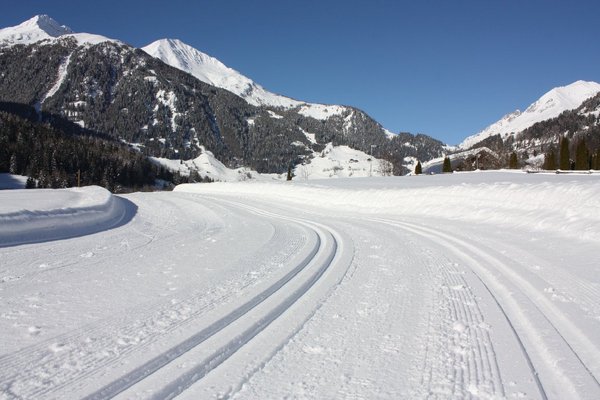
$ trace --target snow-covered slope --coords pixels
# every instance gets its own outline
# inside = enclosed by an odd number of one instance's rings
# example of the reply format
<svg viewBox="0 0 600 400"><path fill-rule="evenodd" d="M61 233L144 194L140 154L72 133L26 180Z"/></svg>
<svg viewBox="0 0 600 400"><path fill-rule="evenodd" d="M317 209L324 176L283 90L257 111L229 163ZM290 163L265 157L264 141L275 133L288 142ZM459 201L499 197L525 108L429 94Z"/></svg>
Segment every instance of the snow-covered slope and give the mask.
<svg viewBox="0 0 600 400"><path fill-rule="evenodd" d="M142 48L147 53L174 67L189 73L204 82L227 90L243 98L249 103L256 106L264 105L277 107L292 108L305 103L269 92L251 80L233 69L228 67L215 58L208 55L176 39L160 39Z"/></svg>
<svg viewBox="0 0 600 400"><path fill-rule="evenodd" d="M364 152L353 149L348 146L334 146L329 142L322 152L313 152L312 156L306 163L296 165L293 171L294 180L309 180L331 178L355 178L373 176L388 176L392 174L393 167L388 161L375 158ZM276 180L285 180L287 174L261 173L251 169L243 167L233 169L227 167L221 162L209 151L202 147L202 154L195 159L187 160L179 160L155 157L150 157L151 161L183 176L189 176L192 172L196 172L203 178L209 178L216 182L237 182L249 180L267 181Z"/></svg>
<svg viewBox="0 0 600 400"><path fill-rule="evenodd" d="M235 70L226 66L218 60L176 39L160 39L142 48L147 53L174 67L186 72L206 83L225 89L243 98L250 104L256 106L268 106L289 109L298 107L299 114L321 120L325 120L332 116L341 115L347 108L343 106L318 104L299 101L267 91L261 86Z"/></svg>
<svg viewBox="0 0 600 400"><path fill-rule="evenodd" d="M500 120L474 135L468 137L458 146L462 149L467 149L489 137L500 134L504 140L508 135L518 133L538 122L544 121L556 117L565 111L574 109L581 105L583 101L591 97L600 92L600 84L595 82L578 81L569 85L552 89L531 105L523 112L518 110L505 116Z"/></svg>
<svg viewBox="0 0 600 400"><path fill-rule="evenodd" d="M348 146L333 146L332 143L328 143L322 152L315 153L308 163L296 165L294 172L296 179L305 180L332 178L355 178L373 176L384 176L392 174L392 165L388 161L381 159L377 159L362 151L353 149Z"/></svg>
<svg viewBox="0 0 600 400"><path fill-rule="evenodd" d="M178 172L183 176L189 176L192 171L196 172L203 178L208 178L214 181L225 182L234 182L243 181L249 179L255 179L259 176L257 172L244 167L233 169L227 167L214 156L212 152L208 151L202 146L202 154L195 159L187 160L177 160L155 157L150 157L151 161L164 167L174 172Z"/></svg>
<svg viewBox="0 0 600 400"><path fill-rule="evenodd" d="M59 23L47 15L36 15L30 19L16 26L0 29L0 47L20 44L27 45L44 41L52 41L58 38L72 37L77 41L79 45L91 45L101 43L107 41L120 42L100 35L84 33L75 33L68 27Z"/></svg>
<svg viewBox="0 0 600 400"><path fill-rule="evenodd" d="M600 399L600 351L600 253L600 175L493 173L331 180L315 182L252 182L181 185L172 192L131 194L111 197L132 204L130 219L113 229L60 241L0 247L0 398L5 399L268 399ZM30 211L45 212L69 205L77 208L95 201L72 198L68 191L1 191L0 216L27 203ZM7 229L0 218L0 232Z"/></svg>

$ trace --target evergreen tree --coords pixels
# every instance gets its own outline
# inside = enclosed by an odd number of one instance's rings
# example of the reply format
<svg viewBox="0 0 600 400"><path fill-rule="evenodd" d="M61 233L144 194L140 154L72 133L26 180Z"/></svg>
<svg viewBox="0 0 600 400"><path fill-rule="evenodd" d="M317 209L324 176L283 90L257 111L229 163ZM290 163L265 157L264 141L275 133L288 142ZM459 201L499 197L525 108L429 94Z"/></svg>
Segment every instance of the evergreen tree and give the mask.
<svg viewBox="0 0 600 400"><path fill-rule="evenodd" d="M14 152L11 156L10 161L9 172L12 174L18 174L17 158L15 153Z"/></svg>
<svg viewBox="0 0 600 400"><path fill-rule="evenodd" d="M28 177L27 179L25 188L27 189L31 189L36 187L36 183L34 179L32 177Z"/></svg>
<svg viewBox="0 0 600 400"><path fill-rule="evenodd" d="M286 180L289 181L293 180L292 179L292 173L291 166L288 166L287 176Z"/></svg>
<svg viewBox="0 0 600 400"><path fill-rule="evenodd" d="M556 159L556 155L554 149L551 149L550 152L546 153L545 155L544 164L543 168L546 170L556 170L557 168Z"/></svg>
<svg viewBox="0 0 600 400"><path fill-rule="evenodd" d="M517 155L514 151L510 154L509 161L509 169L518 169L518 160Z"/></svg>
<svg viewBox="0 0 600 400"><path fill-rule="evenodd" d="M414 170L415 175L423 174L422 173L422 167L420 161L418 161L415 167L415 172Z"/></svg>
<svg viewBox="0 0 600 400"><path fill-rule="evenodd" d="M587 170L590 168L589 161L589 156L584 137L578 141L576 148L575 161L575 170Z"/></svg>
<svg viewBox="0 0 600 400"><path fill-rule="evenodd" d="M570 164L570 151L569 146L570 148L568 137L564 136L560 143L559 164L559 168L562 170L569 170L571 165Z"/></svg>
<svg viewBox="0 0 600 400"><path fill-rule="evenodd" d="M449 173L453 172L451 164L450 158L446 156L444 159L443 163L442 172L445 173Z"/></svg>

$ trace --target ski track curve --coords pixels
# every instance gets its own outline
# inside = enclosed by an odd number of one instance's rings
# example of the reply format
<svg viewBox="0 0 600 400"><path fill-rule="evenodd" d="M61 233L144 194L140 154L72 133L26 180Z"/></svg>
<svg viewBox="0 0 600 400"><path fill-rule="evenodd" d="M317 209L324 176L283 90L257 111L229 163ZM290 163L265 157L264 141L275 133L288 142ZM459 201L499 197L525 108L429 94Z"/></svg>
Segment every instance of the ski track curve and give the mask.
<svg viewBox="0 0 600 400"><path fill-rule="evenodd" d="M226 328L234 324L239 324L245 319L251 321L241 333L236 329L235 334L225 340L224 344L206 358L204 362L198 364L190 370L180 375L173 381L165 385L151 397L159 399L172 398L200 379L223 362L267 327L310 289L331 266L339 250L338 242L334 235L322 226L296 218L286 217L255 208L236 204L236 206L256 215L282 219L288 223L300 224L314 231L318 239L313 251L284 276L266 289L196 334L95 392L84 398L88 399L111 398L128 389L214 336L222 337ZM290 286L294 290L289 294Z"/></svg>
<svg viewBox="0 0 600 400"><path fill-rule="evenodd" d="M0 378L3 393L10 398L64 398L65 393L75 393L97 374L117 367L122 363L121 358L131 353L139 353L152 346L167 335L177 331L183 326L190 324L198 317L226 303L233 301L234 293L216 290L212 293L200 293L192 289L179 294L177 303L161 300L139 306L105 320L56 337L49 338L34 345L0 357ZM302 247L313 246L310 241L296 239L281 225L273 225L273 235L270 240L283 248L278 251L268 248L250 258L246 257L239 262L254 264L259 271L261 264L277 265L287 262L295 253L303 254ZM251 274L230 284L240 283L235 292L237 296L261 276ZM148 234L140 231L141 236L148 237L141 246L135 246L135 250L149 245L160 232L150 230ZM207 232L212 236L215 232L214 227L201 223L202 230L195 234L201 237ZM265 267L262 276L270 274L269 269ZM56 273L51 268L43 273ZM167 226L166 231L178 233ZM309 232L303 229L305 237ZM217 204L211 204L215 207L222 208ZM139 228L129 227L135 231ZM101 355L97 349L102 349Z"/></svg>

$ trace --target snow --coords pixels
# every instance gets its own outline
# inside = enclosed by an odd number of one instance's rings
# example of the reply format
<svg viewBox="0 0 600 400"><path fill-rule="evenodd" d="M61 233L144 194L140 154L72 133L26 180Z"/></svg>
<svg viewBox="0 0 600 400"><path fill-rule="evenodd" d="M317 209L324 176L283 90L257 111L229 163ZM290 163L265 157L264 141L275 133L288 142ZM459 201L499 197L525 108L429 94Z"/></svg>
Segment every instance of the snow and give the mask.
<svg viewBox="0 0 600 400"><path fill-rule="evenodd" d="M16 175L5 173L0 173L0 190L9 189L24 189L28 178L27 176Z"/></svg>
<svg viewBox="0 0 600 400"><path fill-rule="evenodd" d="M595 82L589 82L580 80L566 86L552 89L531 105L523 113L518 110L505 116L500 120L474 135L467 137L458 147L462 149L467 149L489 137L500 134L504 140L507 135L516 134L522 131L538 122L544 121L556 117L566 110L571 110L577 108L587 99L600 92L600 84Z"/></svg>
<svg viewBox="0 0 600 400"><path fill-rule="evenodd" d="M23 189L0 192L0 246L4 246L19 243L26 243L52 240L86 234L99 230L103 230L115 225L123 220L127 210L124 202L120 199L115 198L109 191L99 187L87 187L80 189L46 190L42 189Z"/></svg>
<svg viewBox="0 0 600 400"><path fill-rule="evenodd" d="M30 19L16 26L0 29L0 46L11 46L19 44L28 45L41 42L44 43L53 43L59 40L70 37L75 39L78 45L94 45L108 41L121 44L122 42L104 37L100 35L85 33L75 33L65 25L61 25L53 19L47 15L36 15Z"/></svg>
<svg viewBox="0 0 600 400"><path fill-rule="evenodd" d="M375 158L366 153L351 148L347 146L334 146L329 142L321 153L313 152L312 156L306 163L297 165L294 170L294 174L297 178L295 179L308 180L330 178L340 178L376 176L383 176L382 166L387 165L387 161Z"/></svg>
<svg viewBox="0 0 600 400"><path fill-rule="evenodd" d="M284 117L270 110L267 110L268 113L271 118L277 119L281 119Z"/></svg>
<svg viewBox="0 0 600 400"><path fill-rule="evenodd" d="M309 142L313 144L317 144L316 138L316 134L314 133L310 133L301 128L299 128L301 131L305 136Z"/></svg>
<svg viewBox="0 0 600 400"><path fill-rule="evenodd" d="M314 118L318 120L325 120L332 116L342 115L346 109L345 107L341 106L331 105L331 106L319 104L307 104L299 107L298 113L304 116Z"/></svg>
<svg viewBox="0 0 600 400"><path fill-rule="evenodd" d="M233 69L226 66L218 60L176 39L160 39L142 48L148 54L159 59L168 64L192 75L203 82L225 89L243 98L249 103L256 106L266 105L276 107L291 108L304 103L269 92L248 78Z"/></svg>
<svg viewBox="0 0 600 400"><path fill-rule="evenodd" d="M196 171L202 178L209 178L214 181L227 182L234 182L260 178L259 174L255 171L243 167L234 169L229 168L214 157L213 153L200 146L202 154L195 159L187 160L176 160L154 157L150 157L151 161L168 169L174 172L178 172L183 176L189 176L192 171Z"/></svg>
<svg viewBox="0 0 600 400"><path fill-rule="evenodd" d="M74 33L68 26L61 25L47 15L38 15L16 26L0 29L0 40L4 45L23 44L31 44L42 40L54 38L64 35Z"/></svg>
<svg viewBox="0 0 600 400"><path fill-rule="evenodd" d="M70 63L71 58L71 54L68 55L59 66L58 71L58 75L56 80L54 84L50 89L36 105L36 112L40 113L43 103L50 97L54 96L61 86L67 74L68 67Z"/></svg>
<svg viewBox="0 0 600 400"><path fill-rule="evenodd" d="M177 128L177 125L175 121L181 114L177 112L176 102L177 98L173 91L167 92L161 89L157 91L156 95L156 99L170 110L171 114L170 123L172 132L175 132ZM153 110L155 116L158 109L158 103ZM158 124L158 120L154 119L154 125Z"/></svg>
<svg viewBox="0 0 600 400"><path fill-rule="evenodd" d="M3 398L176 398L180 399L373 398L596 399L600 397L600 254L600 175L571 175L484 172L447 175L301 181L246 182L181 185L172 192L111 195L99 188L60 190L14 190L1 192L0 220L26 205L29 212L58 217L62 208L80 210L112 200L126 206L125 218L110 227L88 222L95 232L56 240L0 246L0 392ZM48 232L68 230L79 217L59 219ZM20 223L26 243L38 233L26 217ZM1 234L15 232L0 222Z"/></svg>
<svg viewBox="0 0 600 400"><path fill-rule="evenodd" d="M302 115L320 120L325 120L332 116L341 115L349 108L343 106L308 103L296 100L270 92L237 71L225 65L218 60L176 39L160 39L142 48L147 54L159 59L172 66L190 74L200 80L211 85L227 90L243 98L250 104L256 106L268 106L286 109L296 109ZM274 118L280 118L278 114L270 111L270 115Z"/></svg>
<svg viewBox="0 0 600 400"><path fill-rule="evenodd" d="M384 129L384 132L387 138L391 140L392 139L397 136L397 134L390 131L386 129Z"/></svg>

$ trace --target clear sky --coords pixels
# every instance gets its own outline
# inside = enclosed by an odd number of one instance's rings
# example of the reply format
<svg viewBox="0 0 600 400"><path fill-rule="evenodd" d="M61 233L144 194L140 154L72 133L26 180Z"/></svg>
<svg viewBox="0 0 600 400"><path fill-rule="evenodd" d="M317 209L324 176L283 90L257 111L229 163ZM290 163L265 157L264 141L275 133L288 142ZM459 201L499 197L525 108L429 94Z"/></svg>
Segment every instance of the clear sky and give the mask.
<svg viewBox="0 0 600 400"><path fill-rule="evenodd" d="M596 0L416 0L412 1L374 0L151 0L115 1L35 0L21 1L3 0L0 16L0 27L13 26L37 14L46 14L77 32L98 33L140 47L160 38L177 38L216 58L274 92L305 101L349 105L362 109L393 132L425 133L453 145L518 108L523 109L550 89L580 80L600 81L600 1Z"/></svg>

